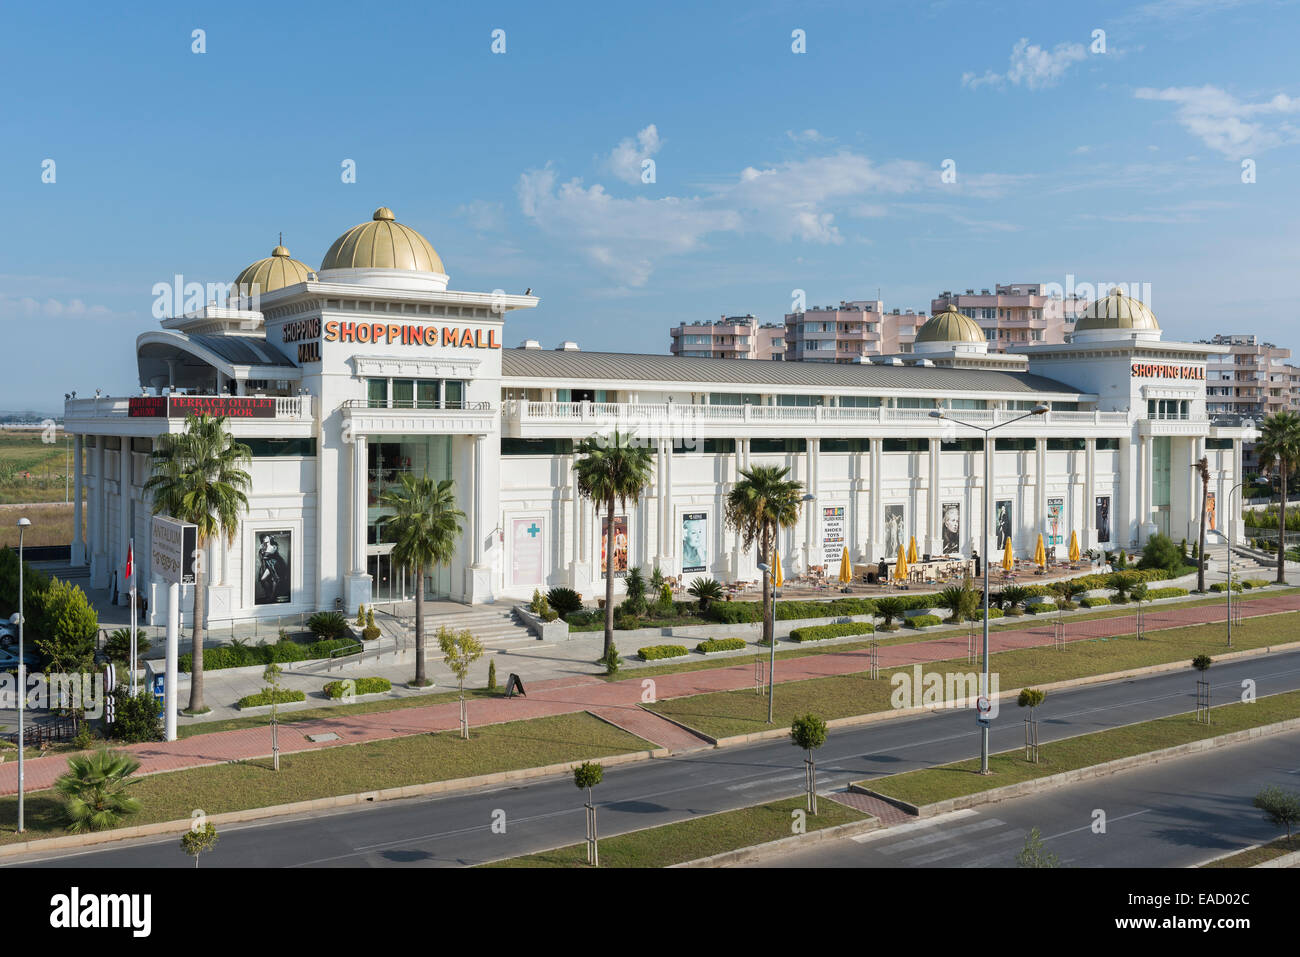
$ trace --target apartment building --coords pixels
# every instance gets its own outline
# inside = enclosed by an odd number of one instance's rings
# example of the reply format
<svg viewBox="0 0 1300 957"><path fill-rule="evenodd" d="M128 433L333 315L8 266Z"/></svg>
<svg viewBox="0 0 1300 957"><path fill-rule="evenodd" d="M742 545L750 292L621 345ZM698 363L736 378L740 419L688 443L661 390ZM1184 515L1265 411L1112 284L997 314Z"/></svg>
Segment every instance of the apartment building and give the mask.
<svg viewBox="0 0 1300 957"><path fill-rule="evenodd" d="M927 316L909 309L886 312L882 300L840 301L838 306L811 306L802 312L785 315L786 358L792 360L839 363L844 364L858 362L864 357L910 353L919 327L925 323Z"/></svg>
<svg viewBox="0 0 1300 957"><path fill-rule="evenodd" d="M779 323L762 324L752 315L728 317L724 315L718 321L682 323L670 331L671 340L670 353L675 356L742 359L781 359L785 350L785 326Z"/></svg>
<svg viewBox="0 0 1300 957"><path fill-rule="evenodd" d="M983 287L978 293L972 288L958 294L946 289L931 301L931 314L938 314L952 304L960 312L978 323L985 334L991 351L1005 352L1019 350L1028 345L1044 343L1063 343L1073 329L1076 316L1088 303L1077 298L1066 300L1046 295L1041 283L995 284L993 291Z"/></svg>

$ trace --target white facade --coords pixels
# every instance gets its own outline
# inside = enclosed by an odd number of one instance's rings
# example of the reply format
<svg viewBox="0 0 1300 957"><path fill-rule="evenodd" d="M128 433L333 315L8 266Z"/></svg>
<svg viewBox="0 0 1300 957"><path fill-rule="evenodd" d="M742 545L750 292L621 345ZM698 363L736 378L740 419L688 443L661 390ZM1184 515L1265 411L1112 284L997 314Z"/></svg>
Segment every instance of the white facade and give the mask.
<svg viewBox="0 0 1300 957"><path fill-rule="evenodd" d="M425 593L471 604L531 596L534 589L566 584L589 597L602 592L602 514L576 493L573 444L617 427L652 443L653 482L626 510L627 563L690 579L755 580L757 560L724 525L723 502L741 470L757 464L782 465L815 496L798 527L784 532L779 547L787 570L834 563L844 546L858 564L893 558L894 535L930 554L980 552L983 464L979 432L929 415L934 408L984 429L1017 417L1038 402L1052 410L996 429L992 499L1006 516L1016 553L1031 553L1039 533L1063 552L1075 532L1082 548L1138 546L1157 531L1193 541L1200 507L1194 460L1208 456L1221 534L1229 492L1240 479L1241 430L1213 427L1205 412L1205 367L1214 345L1164 342L1158 332L1080 336L1081 341L1026 349L1028 372L1006 372L1005 356L981 369L973 358L934 354L870 366L771 363L503 348L510 309L535 307L534 297L448 291L442 274L374 268L333 270L261 296L259 311L207 308L138 338L142 389L252 398L260 417L232 417L232 433L254 449L250 506L235 542L209 545L209 624L402 599L414 593L376 529L375 494L404 470L452 479L466 526L451 566L428 574ZM101 398L68 401L64 425L76 438L77 482L88 489L88 541L74 543L73 561L89 563L93 587L108 587L121 570L131 535L146 582L151 504L140 491L149 474L151 439L185 424L157 401ZM288 590L268 599L256 581L266 534L286 552ZM1109 527L1098 528L1100 498ZM159 583L150 610L162 608Z"/></svg>

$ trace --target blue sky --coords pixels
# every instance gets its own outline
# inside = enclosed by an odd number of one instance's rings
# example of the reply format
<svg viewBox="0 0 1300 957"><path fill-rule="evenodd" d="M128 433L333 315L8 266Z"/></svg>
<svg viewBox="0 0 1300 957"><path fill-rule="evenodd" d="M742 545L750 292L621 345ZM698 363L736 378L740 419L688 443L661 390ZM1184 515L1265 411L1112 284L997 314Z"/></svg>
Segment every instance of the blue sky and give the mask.
<svg viewBox="0 0 1300 957"><path fill-rule="evenodd" d="M427 236L445 261L453 288L537 293L541 307L508 323L505 342L577 340L584 349L666 352L672 324L746 312L777 322L801 288L812 305L880 295L887 307L925 309L936 292L1012 281L1146 283L1167 335L1195 339L1217 331L1256 332L1300 353L1290 294L1300 246L1300 80L1292 64L1300 16L1295 0L1158 0L1147 4L950 2L678 4L271 4L9 5L0 16L0 333L10 360L0 384L0 408L58 409L65 391L126 393L135 385L134 336L154 326L152 286L180 272L188 281L228 281L278 240L314 268L336 236L383 204ZM493 29L505 30L505 54L491 52ZM341 163L356 161L356 183L342 183ZM193 30L205 30L206 53L192 53ZM41 182L44 160L55 160L55 183ZM806 53L792 52L793 30L806 36ZM941 181L944 160L955 163L956 182ZM654 160L654 183L641 182L645 158Z"/></svg>

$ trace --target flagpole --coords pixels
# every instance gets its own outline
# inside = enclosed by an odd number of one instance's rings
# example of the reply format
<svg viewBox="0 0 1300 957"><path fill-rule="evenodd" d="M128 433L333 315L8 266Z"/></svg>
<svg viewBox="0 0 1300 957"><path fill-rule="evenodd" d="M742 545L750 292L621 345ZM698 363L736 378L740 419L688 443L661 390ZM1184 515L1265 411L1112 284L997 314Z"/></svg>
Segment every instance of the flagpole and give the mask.
<svg viewBox="0 0 1300 957"><path fill-rule="evenodd" d="M136 602L136 573L134 564L133 545L133 538L131 538L129 548L130 582L130 631L131 635L130 648L131 692L133 698L136 694L137 621Z"/></svg>

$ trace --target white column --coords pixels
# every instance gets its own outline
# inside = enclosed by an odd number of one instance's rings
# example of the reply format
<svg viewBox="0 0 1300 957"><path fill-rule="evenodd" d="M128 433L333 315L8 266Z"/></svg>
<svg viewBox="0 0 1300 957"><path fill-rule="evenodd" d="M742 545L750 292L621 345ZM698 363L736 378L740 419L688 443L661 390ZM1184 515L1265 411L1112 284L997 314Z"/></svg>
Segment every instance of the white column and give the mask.
<svg viewBox="0 0 1300 957"><path fill-rule="evenodd" d="M485 435L474 435L473 440L473 479L472 484L474 500L473 507L473 563L476 568L483 566L483 543L485 523L483 512L484 495L481 485L484 470L483 463Z"/></svg>
<svg viewBox="0 0 1300 957"><path fill-rule="evenodd" d="M815 549L817 508L819 503L815 500L803 503L805 528L804 543L804 572L808 572L812 565L821 563L821 557L816 554ZM806 438L805 457L805 484L807 493L817 495L817 458L814 452L818 442L816 436L810 436Z"/></svg>
<svg viewBox="0 0 1300 957"><path fill-rule="evenodd" d="M1084 514L1082 541L1082 547L1084 551L1097 546L1095 521L1096 475L1096 439L1088 436L1085 440L1085 500L1083 504Z"/></svg>
<svg viewBox="0 0 1300 957"><path fill-rule="evenodd" d="M366 551L368 504L368 457L366 436L354 434L352 444L353 466L352 489L352 571L354 575L367 575Z"/></svg>
<svg viewBox="0 0 1300 957"><path fill-rule="evenodd" d="M93 464L95 484L91 494L92 509L91 522L91 577L92 587L103 588L108 586L109 572L107 566L105 535L107 530L105 510L106 506L106 437L100 434L97 438Z"/></svg>
<svg viewBox="0 0 1300 957"><path fill-rule="evenodd" d="M113 557L113 565L118 571L119 604L129 604L129 587L124 576L127 545L131 537L131 466L132 462L131 441L130 436L122 436L119 457L119 554Z"/></svg>
<svg viewBox="0 0 1300 957"><path fill-rule="evenodd" d="M853 454L854 465L852 472L854 492L852 502L852 555L858 562L869 562L872 558L870 551L870 502L875 490L871 488L868 472L870 461L869 453L860 451Z"/></svg>
<svg viewBox="0 0 1300 957"><path fill-rule="evenodd" d="M1047 492L1046 443L1044 438L1035 438L1035 524L1034 533L1031 537L1030 548L1036 547L1037 537L1041 532L1044 536L1044 548L1051 548L1047 544L1046 524L1047 516L1046 504Z"/></svg>
<svg viewBox="0 0 1300 957"><path fill-rule="evenodd" d="M883 493L881 481L882 465L882 438L873 436L870 440L870 462L871 486L870 509L871 544L868 562L876 562L883 554L885 537L883 527Z"/></svg>
<svg viewBox="0 0 1300 957"><path fill-rule="evenodd" d="M939 554L942 549L942 540L940 528L940 463L941 441L937 435L931 437L929 444L927 510L926 546L924 551L932 555Z"/></svg>
<svg viewBox="0 0 1300 957"><path fill-rule="evenodd" d="M83 436L78 434L74 436L73 461L74 480L73 484L74 502L74 531L71 555L71 563L75 566L84 565L86 561L86 538L83 528L83 499L84 491L83 468Z"/></svg>

